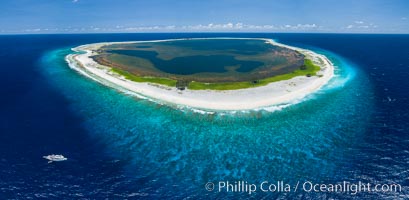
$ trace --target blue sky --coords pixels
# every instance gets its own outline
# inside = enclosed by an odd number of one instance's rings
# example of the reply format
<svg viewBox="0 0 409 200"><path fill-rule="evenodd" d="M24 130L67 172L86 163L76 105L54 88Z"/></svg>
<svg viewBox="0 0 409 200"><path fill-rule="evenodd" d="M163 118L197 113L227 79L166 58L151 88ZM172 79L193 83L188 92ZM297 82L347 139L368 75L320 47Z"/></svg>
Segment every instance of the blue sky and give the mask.
<svg viewBox="0 0 409 200"><path fill-rule="evenodd" d="M19 33L83 33L106 32L320 32L343 33L409 33L409 1L405 0L126 0L0 0L0 34Z"/></svg>

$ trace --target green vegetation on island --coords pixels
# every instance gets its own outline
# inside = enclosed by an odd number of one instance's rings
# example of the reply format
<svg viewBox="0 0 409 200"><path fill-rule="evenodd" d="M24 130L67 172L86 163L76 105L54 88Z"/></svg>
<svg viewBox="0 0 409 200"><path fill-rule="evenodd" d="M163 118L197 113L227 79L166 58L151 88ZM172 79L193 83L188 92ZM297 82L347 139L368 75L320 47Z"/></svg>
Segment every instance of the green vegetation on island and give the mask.
<svg viewBox="0 0 409 200"><path fill-rule="evenodd" d="M318 74L316 74L320 69L320 67L312 62L312 60L306 59L304 61L304 65L299 69L287 74L279 75L272 77L263 79L250 82L218 83L210 83L192 82L188 85L188 89L195 90L203 90L207 89L214 90L231 90L249 88L255 87L264 86L270 83L278 81L287 80L297 76L314 76Z"/></svg>
<svg viewBox="0 0 409 200"><path fill-rule="evenodd" d="M126 71L116 68L111 68L111 71L116 73L120 75L129 80L136 82L147 82L159 84L164 85L171 87L176 87L176 82L178 81L174 80L165 78L155 77L143 77L134 75Z"/></svg>
<svg viewBox="0 0 409 200"><path fill-rule="evenodd" d="M213 83L207 83L192 81L187 84L187 88L193 90L207 90L205 89L214 90L230 90L250 88L255 87L264 86L270 83L284 80L288 80L297 76L316 76L318 71L321 70L319 66L314 64L312 60L308 59L304 59L304 65L300 66L300 68L290 73L275 76L259 80L250 81L242 82L235 82ZM114 72L124 77L129 80L136 82L147 82L159 84L164 85L171 87L176 87L177 81L172 79L155 77L143 77L134 75L126 71L119 69L115 68L111 68L112 72Z"/></svg>

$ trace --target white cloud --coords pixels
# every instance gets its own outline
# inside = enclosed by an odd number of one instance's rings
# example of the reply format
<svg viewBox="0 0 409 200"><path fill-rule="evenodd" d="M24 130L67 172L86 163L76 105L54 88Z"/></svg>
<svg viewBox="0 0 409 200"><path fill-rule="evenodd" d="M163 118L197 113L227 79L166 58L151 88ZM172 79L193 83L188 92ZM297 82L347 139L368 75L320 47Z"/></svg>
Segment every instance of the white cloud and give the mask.
<svg viewBox="0 0 409 200"><path fill-rule="evenodd" d="M315 30L322 27L315 24L304 24L290 25L290 24L278 26L274 25L267 24L265 25L259 25L245 24L240 22L238 23L233 23L229 22L231 23L222 24L218 24L210 23L206 25L201 24L197 25L188 25L177 27L175 28L181 28L182 30L189 31L277 31L290 30L294 31L309 30Z"/></svg>
<svg viewBox="0 0 409 200"><path fill-rule="evenodd" d="M172 30L176 28L176 26L172 25L168 25L170 26L166 26L165 29L167 29Z"/></svg>
<svg viewBox="0 0 409 200"><path fill-rule="evenodd" d="M40 28L34 28L32 29L25 29L24 32L39 32L43 30Z"/></svg>
<svg viewBox="0 0 409 200"><path fill-rule="evenodd" d="M289 25L288 24L286 25L281 27L281 29L298 30L306 30L315 29L319 27L315 24L305 24Z"/></svg>
<svg viewBox="0 0 409 200"><path fill-rule="evenodd" d="M127 26L119 24L115 25L111 27L99 27L95 26L81 27L71 27L71 26L59 28L59 29L47 27L40 29L27 29L22 31L27 32L45 32L43 33L52 32L74 32L78 33L85 32L179 32L177 31L184 32L284 32L288 31L292 32L296 32L315 31L324 30L322 26L318 26L317 24L298 24L294 25L290 24L282 25L278 25L266 24L262 25L246 24L239 22L236 23L230 22L226 23L218 23L201 24L193 25L165 25L143 26Z"/></svg>
<svg viewBox="0 0 409 200"><path fill-rule="evenodd" d="M365 23L362 21L355 21L354 24L350 24L343 28L342 29L362 30L369 29L374 29L378 27L377 25L373 23L368 23L370 24Z"/></svg>
<svg viewBox="0 0 409 200"><path fill-rule="evenodd" d="M245 25L242 23L238 23L234 24L230 22L229 23L223 24L218 24L210 23L206 25L198 24L200 25L189 25L181 26L182 29L189 30L233 30L245 28ZM176 29L176 26L175 27Z"/></svg>
<svg viewBox="0 0 409 200"><path fill-rule="evenodd" d="M236 23L236 27L239 29L242 29L243 27L243 23Z"/></svg>
<svg viewBox="0 0 409 200"><path fill-rule="evenodd" d="M76 3L80 1L78 0L72 0L72 3Z"/></svg>

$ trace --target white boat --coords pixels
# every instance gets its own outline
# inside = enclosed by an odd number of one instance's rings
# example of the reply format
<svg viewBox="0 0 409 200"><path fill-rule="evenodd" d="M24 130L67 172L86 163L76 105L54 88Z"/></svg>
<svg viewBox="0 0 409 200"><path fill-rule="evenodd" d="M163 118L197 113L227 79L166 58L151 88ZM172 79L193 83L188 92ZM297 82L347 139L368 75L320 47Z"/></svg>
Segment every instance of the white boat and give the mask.
<svg viewBox="0 0 409 200"><path fill-rule="evenodd" d="M43 156L43 158L49 160L48 164L49 163L50 163L54 161L60 162L58 161L64 161L68 159L62 155L58 155L52 154L51 155Z"/></svg>

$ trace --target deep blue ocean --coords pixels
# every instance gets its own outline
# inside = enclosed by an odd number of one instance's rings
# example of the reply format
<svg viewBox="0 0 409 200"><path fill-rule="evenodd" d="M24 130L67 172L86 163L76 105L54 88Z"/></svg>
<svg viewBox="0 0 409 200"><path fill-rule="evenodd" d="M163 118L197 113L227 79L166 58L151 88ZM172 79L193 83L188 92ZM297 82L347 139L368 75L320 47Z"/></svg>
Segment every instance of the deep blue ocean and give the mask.
<svg viewBox="0 0 409 200"><path fill-rule="evenodd" d="M71 35L0 35L0 199L36 199L40 198L59 199L184 199L244 199L248 198L319 199L409 199L409 35L321 34L168 34L93 34ZM189 37L255 37L272 38L282 43L314 50L327 55L336 66L336 77L326 86L305 100L289 106L276 107L247 112L203 114L193 110L165 106L112 89L86 78L69 68L63 57L71 52L70 48L83 44L111 41L150 40ZM347 181L353 183L360 181L373 184L400 184L403 188L397 192L309 192L303 191L279 192L258 192L254 193L218 191L219 181L244 181L257 184L266 181L273 183L281 181L292 186L306 181L329 184ZM69 159L63 162L48 163L42 156L50 154L62 154ZM205 185L212 181L215 185L214 191L207 191Z"/></svg>

